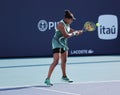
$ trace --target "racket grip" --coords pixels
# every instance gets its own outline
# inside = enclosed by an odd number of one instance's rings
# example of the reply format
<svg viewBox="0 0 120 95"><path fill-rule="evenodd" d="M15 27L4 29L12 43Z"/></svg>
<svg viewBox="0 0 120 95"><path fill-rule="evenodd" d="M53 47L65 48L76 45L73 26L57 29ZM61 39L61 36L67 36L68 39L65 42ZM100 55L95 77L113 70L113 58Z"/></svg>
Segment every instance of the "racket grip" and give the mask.
<svg viewBox="0 0 120 95"><path fill-rule="evenodd" d="M86 32L86 31L83 27L82 32Z"/></svg>

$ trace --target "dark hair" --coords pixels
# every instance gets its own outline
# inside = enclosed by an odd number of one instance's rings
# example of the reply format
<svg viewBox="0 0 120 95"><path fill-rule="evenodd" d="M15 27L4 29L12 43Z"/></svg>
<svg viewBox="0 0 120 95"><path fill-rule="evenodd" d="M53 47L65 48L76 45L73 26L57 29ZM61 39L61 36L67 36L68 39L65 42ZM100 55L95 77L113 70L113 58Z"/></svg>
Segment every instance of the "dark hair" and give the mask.
<svg viewBox="0 0 120 95"><path fill-rule="evenodd" d="M72 13L68 10L65 10L65 18L72 19L76 20L74 19L76 19Z"/></svg>

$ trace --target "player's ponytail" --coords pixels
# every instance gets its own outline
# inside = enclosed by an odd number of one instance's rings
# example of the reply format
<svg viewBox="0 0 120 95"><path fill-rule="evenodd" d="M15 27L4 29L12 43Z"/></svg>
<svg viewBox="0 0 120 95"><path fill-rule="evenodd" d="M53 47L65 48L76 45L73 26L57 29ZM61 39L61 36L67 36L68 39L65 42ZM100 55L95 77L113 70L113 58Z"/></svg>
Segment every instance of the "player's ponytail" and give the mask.
<svg viewBox="0 0 120 95"><path fill-rule="evenodd" d="M70 15L71 12L69 10L65 10L65 16Z"/></svg>
<svg viewBox="0 0 120 95"><path fill-rule="evenodd" d="M65 10L65 16L63 17L70 19L74 19L75 20L76 19L72 13L71 14L70 10Z"/></svg>

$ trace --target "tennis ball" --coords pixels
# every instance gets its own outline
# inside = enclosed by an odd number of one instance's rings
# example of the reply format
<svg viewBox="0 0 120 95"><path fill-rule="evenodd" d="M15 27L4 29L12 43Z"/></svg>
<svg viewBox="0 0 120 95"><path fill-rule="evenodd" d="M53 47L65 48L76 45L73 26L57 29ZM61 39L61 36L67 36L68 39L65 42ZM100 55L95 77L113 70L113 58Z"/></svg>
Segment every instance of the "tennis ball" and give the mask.
<svg viewBox="0 0 120 95"><path fill-rule="evenodd" d="M98 23L96 23L96 26L99 27L101 25Z"/></svg>

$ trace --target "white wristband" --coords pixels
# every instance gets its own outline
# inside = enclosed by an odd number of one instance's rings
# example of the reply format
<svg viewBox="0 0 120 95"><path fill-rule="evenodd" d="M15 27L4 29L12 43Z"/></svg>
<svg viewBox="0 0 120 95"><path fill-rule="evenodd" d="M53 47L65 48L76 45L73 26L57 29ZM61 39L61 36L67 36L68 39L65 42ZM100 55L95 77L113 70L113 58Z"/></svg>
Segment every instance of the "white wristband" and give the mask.
<svg viewBox="0 0 120 95"><path fill-rule="evenodd" d="M78 31L74 31L73 34L73 36L76 36L78 33Z"/></svg>

